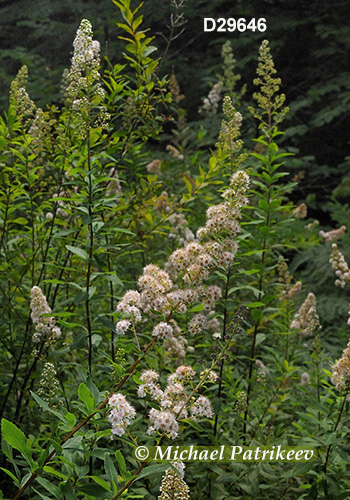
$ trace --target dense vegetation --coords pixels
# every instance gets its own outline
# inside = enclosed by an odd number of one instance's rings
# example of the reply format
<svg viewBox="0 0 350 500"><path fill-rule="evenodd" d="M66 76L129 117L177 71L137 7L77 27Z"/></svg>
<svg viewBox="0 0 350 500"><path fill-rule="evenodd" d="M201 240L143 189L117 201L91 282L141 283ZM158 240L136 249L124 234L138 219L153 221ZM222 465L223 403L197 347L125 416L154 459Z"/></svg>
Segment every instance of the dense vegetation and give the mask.
<svg viewBox="0 0 350 500"><path fill-rule="evenodd" d="M232 44L229 36L202 35L202 17L226 15L226 2L198 3L197 9L179 0L167 6L162 2L130 7L130 0L115 0L113 7L107 2L38 2L38 9L27 13L27 2L3 3L1 22L15 20L10 30L1 25L3 89L16 69L0 124L0 282L2 479L3 498L59 499L96 498L228 498L346 499L350 491L346 436L350 382L348 335L349 301L346 294L350 271L346 261L349 183L346 168L346 134L343 126L349 114L349 71L341 55L350 41L348 29L337 26L346 9L346 2L301 5L297 11L286 2L236 2L241 16L267 17L267 33L245 33ZM181 464L142 464L131 454L137 445L175 444L182 445L306 446L318 451L312 462L187 463L184 476ZM16 47L19 31L26 43ZM68 39L74 40L70 63Z"/></svg>

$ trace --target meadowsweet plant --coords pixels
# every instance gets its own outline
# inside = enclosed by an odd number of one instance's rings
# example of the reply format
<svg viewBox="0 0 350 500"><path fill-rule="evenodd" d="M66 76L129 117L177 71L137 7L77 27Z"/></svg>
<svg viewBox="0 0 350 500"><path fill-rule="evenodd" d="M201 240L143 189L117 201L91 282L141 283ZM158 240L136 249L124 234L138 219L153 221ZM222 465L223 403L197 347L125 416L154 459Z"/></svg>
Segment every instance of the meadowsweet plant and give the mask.
<svg viewBox="0 0 350 500"><path fill-rule="evenodd" d="M186 104L175 67L171 76L162 73L176 38L185 26L185 1L171 2L173 12L163 54L157 52L157 41L145 28L140 5L133 6L131 0L115 0L116 34L125 46L114 61L104 57L91 20L82 19L73 42L71 62L62 79L61 101L42 109L33 102L26 87L31 73L24 65L11 86L8 111L0 120L0 296L1 364L4 373L1 387L2 447L0 488L4 498L114 500L123 497L153 499L245 498L328 499L348 498L350 490L346 449L350 371L348 337L346 319L342 331L324 331L322 303L312 280L301 280L297 265L300 251L325 240L324 250L336 275L335 290L346 295L349 267L335 240L348 238L344 221L340 222L339 229L318 234L317 221L308 221L306 202L291 203L289 195L302 176L286 182L290 169L288 140L278 146L287 109L268 40L261 43L251 111L257 122L258 137L241 136L244 112L231 44L225 43L222 53L224 63L195 125L186 116ZM187 463L179 463L149 464L132 457L135 446L190 445L212 446L311 446L318 451L313 463ZM252 152L247 148L252 138L255 144Z"/></svg>

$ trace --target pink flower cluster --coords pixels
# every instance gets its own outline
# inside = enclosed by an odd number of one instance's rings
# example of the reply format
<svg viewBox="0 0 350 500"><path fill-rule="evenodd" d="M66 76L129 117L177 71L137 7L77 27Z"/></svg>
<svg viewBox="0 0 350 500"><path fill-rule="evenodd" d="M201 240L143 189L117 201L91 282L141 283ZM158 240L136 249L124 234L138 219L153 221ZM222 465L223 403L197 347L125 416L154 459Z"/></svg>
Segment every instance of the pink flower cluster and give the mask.
<svg viewBox="0 0 350 500"><path fill-rule="evenodd" d="M138 393L139 397L145 397L148 393L159 405L161 410L151 409L149 414L150 424L147 432L150 434L154 431L164 432L174 439L178 434L178 424L177 419L184 419L189 418L189 411L192 419L199 417L212 417L213 413L209 400L203 396L199 396L196 400L193 395L193 391L192 381L196 373L191 366L182 365L177 368L175 372L168 377L168 384L163 392L157 382L159 378L158 373L153 370L147 370L143 372L140 378L143 383L139 386ZM205 373L206 381L213 382L217 380L217 375L213 372Z"/></svg>
<svg viewBox="0 0 350 500"><path fill-rule="evenodd" d="M165 322L160 323L154 327L152 334L154 336L161 339L166 339L170 340L173 336L173 329L171 325Z"/></svg>
<svg viewBox="0 0 350 500"><path fill-rule="evenodd" d="M123 314L128 317L128 319L124 319L117 322L116 326L116 330L118 334L125 334L129 327L132 322L134 324L140 322L142 318L140 309L141 307L140 293L134 290L128 290L123 297L122 301L118 302L117 311Z"/></svg>
<svg viewBox="0 0 350 500"><path fill-rule="evenodd" d="M213 411L209 399L204 396L199 396L195 403L191 408L192 417L204 417L211 418L213 415Z"/></svg>
<svg viewBox="0 0 350 500"><path fill-rule="evenodd" d="M164 312L167 308L166 294L172 289L173 285L172 281L169 276L168 273L162 270L157 265L150 264L144 268L142 276L139 278L138 283L142 291L141 296L142 309L146 312L152 309L158 312Z"/></svg>
<svg viewBox="0 0 350 500"><path fill-rule="evenodd" d="M155 409L151 409L149 413L149 418L152 425L148 429L147 431L149 435L155 430L164 433L169 434L172 439L176 438L178 434L179 425L173 412L169 411L160 411Z"/></svg>
<svg viewBox="0 0 350 500"><path fill-rule="evenodd" d="M125 397L121 393L117 393L112 395L109 399L109 406L112 408L109 414L108 419L112 426L112 434L111 439L113 439L114 435L121 436L125 433L126 427L130 424L131 420L135 418L136 414L135 410L127 401Z"/></svg>

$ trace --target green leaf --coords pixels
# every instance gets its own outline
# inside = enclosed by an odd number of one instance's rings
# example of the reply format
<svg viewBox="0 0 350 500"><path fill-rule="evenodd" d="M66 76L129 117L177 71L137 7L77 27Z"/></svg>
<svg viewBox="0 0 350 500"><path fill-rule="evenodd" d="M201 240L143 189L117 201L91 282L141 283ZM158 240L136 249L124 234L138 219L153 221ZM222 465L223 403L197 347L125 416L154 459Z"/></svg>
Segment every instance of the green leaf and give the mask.
<svg viewBox="0 0 350 500"><path fill-rule="evenodd" d="M98 476L87 476L90 478L99 485L103 488L108 491L112 491L111 490L109 483L105 480L103 479Z"/></svg>
<svg viewBox="0 0 350 500"><path fill-rule="evenodd" d="M94 408L95 402L94 398L91 392L83 382L79 386L78 391L78 395L80 399L84 404L89 414L90 413L91 413Z"/></svg>
<svg viewBox="0 0 350 500"><path fill-rule="evenodd" d="M77 294L76 294L73 300L74 304L78 305L79 304L88 300L89 296L88 292L85 291Z"/></svg>
<svg viewBox="0 0 350 500"><path fill-rule="evenodd" d="M1 430L3 439L13 448L19 451L30 464L32 463L31 456L31 451L27 443L26 438L24 434L16 425L9 421L3 418L1 424Z"/></svg>
<svg viewBox="0 0 350 500"><path fill-rule="evenodd" d="M255 322L258 323L263 315L262 316L262 312L258 309L252 309L251 314L252 317Z"/></svg>
<svg viewBox="0 0 350 500"><path fill-rule="evenodd" d="M125 460L120 450L117 450L115 454L115 456L117 460L119 468L120 474L122 477L122 478L126 480L129 475L128 473L127 473Z"/></svg>
<svg viewBox="0 0 350 500"><path fill-rule="evenodd" d="M163 474L166 470L170 468L169 464L158 464L156 465L152 465L145 467L141 473L137 476L137 480L154 475L159 474L159 475Z"/></svg>
<svg viewBox="0 0 350 500"><path fill-rule="evenodd" d="M104 465L107 476L117 485L118 485L118 475L116 469L112 460L109 455L109 453L106 453L104 459Z"/></svg>
<svg viewBox="0 0 350 500"><path fill-rule="evenodd" d="M215 168L217 164L217 158L214 156L212 156L209 160L209 172L210 172L215 169Z"/></svg>
<svg viewBox="0 0 350 500"><path fill-rule="evenodd" d="M121 228L113 228L113 232L120 232L125 234L129 234L133 236L135 236L135 233L127 229Z"/></svg>
<svg viewBox="0 0 350 500"><path fill-rule="evenodd" d="M67 422L66 418L61 414L57 411L50 408L48 404L37 395L34 392L30 391L30 392L32 396L39 405L46 411L53 414L54 415L59 418L62 422L66 424Z"/></svg>
<svg viewBox="0 0 350 500"><path fill-rule="evenodd" d="M70 251L72 253L76 255L77 255L85 260L89 259L88 258L88 255L86 251L80 248L69 245L65 245L66 249Z"/></svg>
<svg viewBox="0 0 350 500"><path fill-rule="evenodd" d="M63 496L62 493L57 486L52 483L46 479L45 479L41 477L37 477L36 481L47 490L52 496L55 500L63 500Z"/></svg>
<svg viewBox="0 0 350 500"><path fill-rule="evenodd" d="M19 224L22 225L26 225L28 222L29 221L25 218L23 217L19 217L15 219L8 222Z"/></svg>
<svg viewBox="0 0 350 500"><path fill-rule="evenodd" d="M89 496L91 498L101 498L106 499L106 492L104 488L97 484L91 483L92 484L76 485L75 488L77 492L82 492ZM79 498L83 498L80 495Z"/></svg>
<svg viewBox="0 0 350 500"><path fill-rule="evenodd" d="M255 345L257 346L261 344L266 338L266 334L260 333L256 335L256 341Z"/></svg>
<svg viewBox="0 0 350 500"><path fill-rule="evenodd" d="M66 476L60 472L55 470L55 469L50 466L44 466L43 469L46 472L51 475L58 477L62 479L67 480L67 476Z"/></svg>
<svg viewBox="0 0 350 500"><path fill-rule="evenodd" d="M204 304L199 304L195 306L188 311L190 312L198 312L203 310L204 308Z"/></svg>
<svg viewBox="0 0 350 500"><path fill-rule="evenodd" d="M62 491L65 497L65 500L77 500L77 497L74 491L72 486L71 481L67 481L69 482L63 483L61 481L60 486Z"/></svg>
<svg viewBox="0 0 350 500"><path fill-rule="evenodd" d="M182 421L183 423L187 423L196 430L201 433L205 432L203 428L195 421L190 419L183 419Z"/></svg>
<svg viewBox="0 0 350 500"><path fill-rule="evenodd" d="M190 182L186 176L184 174L183 179L189 193L190 195L192 192L192 186Z"/></svg>
<svg viewBox="0 0 350 500"><path fill-rule="evenodd" d="M15 483L17 487L20 487L20 483L19 481L13 473L7 469L0 467L0 470L4 471L7 475L11 477L11 478Z"/></svg>

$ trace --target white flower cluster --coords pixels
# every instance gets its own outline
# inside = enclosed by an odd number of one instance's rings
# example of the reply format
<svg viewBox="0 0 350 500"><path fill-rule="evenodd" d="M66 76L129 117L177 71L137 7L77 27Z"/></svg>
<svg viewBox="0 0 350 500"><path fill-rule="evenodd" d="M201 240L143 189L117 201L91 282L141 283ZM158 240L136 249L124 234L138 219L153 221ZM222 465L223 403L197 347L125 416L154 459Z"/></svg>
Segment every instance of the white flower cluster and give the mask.
<svg viewBox="0 0 350 500"><path fill-rule="evenodd" d="M175 250L170 256L164 270L153 264L147 265L138 281L141 290L140 303L130 304L125 296L116 309L127 316L117 323L117 332L124 333L128 328L131 321L135 322L141 320L141 312L151 314L158 313L163 316L162 321L155 325L152 332L153 336L163 340L166 348L177 356L178 360L184 357L186 341L181 335L176 323L171 323L167 320L176 313L185 314L197 302L202 312L189 317L188 330L194 336L206 330L219 332L220 326L217 319L213 320L215 305L222 295L221 287L205 284L212 269L218 266L228 269L231 265L238 247L236 237L240 230L239 220L241 216L241 210L248 201L246 194L249 186L249 177L243 170L239 170L232 175L229 188L223 193L224 202L208 208L205 226L197 231L197 241L191 232L183 234L184 246ZM230 125L235 131L234 139L238 138L241 122L241 115L234 110L230 102L225 99L225 105L229 110ZM175 230L173 236L178 236L177 229L188 230L188 225L184 218L174 216ZM241 147L238 139L235 145L235 151ZM132 307L139 309L139 317L136 310L131 314ZM236 164L242 165L242 154Z"/></svg>
<svg viewBox="0 0 350 500"><path fill-rule="evenodd" d="M19 71L16 77L11 84L10 91L10 101L15 107L17 115L23 119L23 117L27 123L27 120L32 118L36 110L36 107L34 103L30 98L26 88L28 77L28 68L24 64Z"/></svg>
<svg viewBox="0 0 350 500"><path fill-rule="evenodd" d="M200 113L207 115L211 113L214 114L217 112L219 103L221 99L221 96L223 84L220 80L212 88L209 93L207 97L203 99L203 104L201 108L200 109Z"/></svg>
<svg viewBox="0 0 350 500"><path fill-rule="evenodd" d="M130 290L125 293L122 300L118 303L117 307L117 311L125 315L129 319L122 319L116 323L116 330L118 334L125 334L132 322L134 324L140 322L142 319L141 311L140 310L141 306L140 293L134 290Z"/></svg>
<svg viewBox="0 0 350 500"><path fill-rule="evenodd" d="M57 399L57 391L59 386L59 382L57 378L57 372L55 368L54 364L50 363L51 362L46 362L43 369L40 379L40 386L37 391L39 396L46 402L51 406L53 400Z"/></svg>
<svg viewBox="0 0 350 500"><path fill-rule="evenodd" d="M191 407L192 417L204 417L211 418L213 415L213 411L209 399L204 396L200 396L196 401L194 405Z"/></svg>
<svg viewBox="0 0 350 500"><path fill-rule="evenodd" d="M173 288L173 284L167 272L163 271L156 265L150 264L144 268L142 276L137 280L142 291L141 298L142 307L144 311L151 309L161 312L170 307L166 305L167 301L165 295Z"/></svg>
<svg viewBox="0 0 350 500"><path fill-rule="evenodd" d="M161 495L158 496L158 500L189 500L190 498L189 494L190 490L188 486L184 480L184 471L185 467L182 462L173 462L172 465L174 465L180 474L176 473L173 469L167 469L162 479L161 485L160 489Z"/></svg>
<svg viewBox="0 0 350 500"><path fill-rule="evenodd" d="M121 436L126 432L126 428L136 416L136 412L134 408L128 403L125 397L121 393L117 393L112 395L109 399L109 406L112 408L109 414L108 419L112 426L112 434L111 439L113 439L114 435Z"/></svg>
<svg viewBox="0 0 350 500"><path fill-rule="evenodd" d="M300 385L304 387L309 387L311 383L309 374L307 372L303 372L301 375L300 380Z"/></svg>
<svg viewBox="0 0 350 500"><path fill-rule="evenodd" d="M100 59L100 45L98 41L93 39L93 33L91 23L87 20L83 18L77 31L75 39L73 43L74 50L70 69L66 78L68 85L65 93L69 104L71 104L73 110L89 115L93 102L101 101L104 97L105 93L100 82L101 77L99 73ZM100 105L99 110L98 125L104 126L110 117L109 116L104 105Z"/></svg>
<svg viewBox="0 0 350 500"><path fill-rule="evenodd" d="M168 383L164 391L162 390L157 382L159 378L158 373L153 370L145 370L140 377L143 384L139 385L138 396L144 398L148 393L153 401L157 401L160 407L160 411L154 408L150 410L149 417L151 424L148 429L148 435L154 431L164 432L174 439L178 436L178 423L177 419L184 419L189 418L189 412L192 414L190 418L205 417L211 418L213 414L212 408L209 399L201 395L196 400L192 395L193 390L191 382L196 373L191 366L180 365L175 372L168 377ZM205 374L206 381L213 382L217 380L217 375L213 372ZM188 391L186 387L188 384Z"/></svg>
<svg viewBox="0 0 350 500"><path fill-rule="evenodd" d="M38 342L42 340L54 340L61 336L61 330L56 325L56 321L54 317L48 316L52 311L50 307L48 306L46 298L43 294L39 286L34 286L31 290L31 300L30 304L32 321L35 326L35 332L32 337L33 342Z"/></svg>
<svg viewBox="0 0 350 500"><path fill-rule="evenodd" d="M168 315L175 311L183 313L187 311L187 305L192 304L198 297L197 293L191 289L172 291L173 284L167 272L163 271L156 265L150 264L144 268L142 276L139 279L139 285L141 289L141 294L134 290L129 290L123 297L117 306L117 311L125 316L125 317L116 323L116 332L124 335L131 325L141 321L142 317L141 311L145 312L154 311ZM185 356L185 351L187 342L185 338L181 336L181 330L173 318L170 322L162 321L154 326L152 335L164 341L164 346L166 350L179 360ZM216 289L208 287L208 302L212 301L212 297L219 295ZM206 290L202 293L206 296Z"/></svg>
<svg viewBox="0 0 350 500"><path fill-rule="evenodd" d="M336 243L332 243L332 250L331 257L329 262L332 264L332 268L335 272L337 278L335 281L335 285L344 288L346 284L350 281L350 270L348 265L342 253L340 252Z"/></svg>
<svg viewBox="0 0 350 500"><path fill-rule="evenodd" d="M217 375L214 371L210 370L205 370L201 372L201 379L205 379L205 383L209 382L210 383L214 383L218 380L218 376Z"/></svg>
<svg viewBox="0 0 350 500"><path fill-rule="evenodd" d="M149 413L149 418L152 425L148 428L147 432L149 435L155 430L159 432L169 434L172 439L177 438L179 426L174 413L170 411L160 411L155 409L151 409Z"/></svg>
<svg viewBox="0 0 350 500"><path fill-rule="evenodd" d="M280 295L280 300L289 300L293 299L301 292L302 288L302 283L303 282L299 281L289 287L287 286L282 289Z"/></svg>
<svg viewBox="0 0 350 500"><path fill-rule="evenodd" d="M189 331L192 335L196 335L202 332L206 326L207 325L207 321L206 317L202 314L197 314L193 316L188 325Z"/></svg>
<svg viewBox="0 0 350 500"><path fill-rule="evenodd" d="M165 322L160 323L154 327L152 334L154 336L161 339L166 339L170 340L173 336L173 329L171 325Z"/></svg>
<svg viewBox="0 0 350 500"><path fill-rule="evenodd" d="M192 380L195 375L195 372L191 366L184 365L180 365L176 370L175 373L171 374L168 378L168 383L170 384L174 384L179 381L188 381Z"/></svg>
<svg viewBox="0 0 350 500"><path fill-rule="evenodd" d="M174 213L167 219L171 227L171 230L168 237L176 241L181 245L194 240L194 236L193 232L189 229L187 221L185 217L182 213Z"/></svg>
<svg viewBox="0 0 350 500"><path fill-rule="evenodd" d="M73 102L73 106L78 107L79 104L78 99L81 90L88 91L89 87L88 73L92 80L100 80L99 68L100 62L99 51L100 53L100 46L99 42L92 39L93 33L91 23L87 20L83 18L77 31L73 44L74 50L71 62L71 67L66 78L69 84L66 90L67 95ZM98 90L102 98L104 95L104 91L99 83Z"/></svg>

